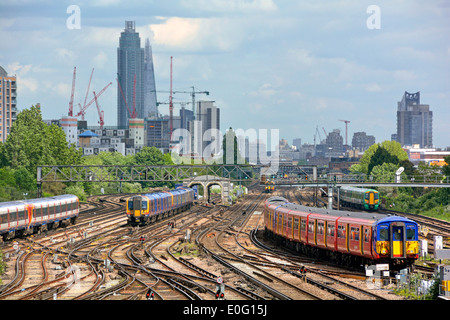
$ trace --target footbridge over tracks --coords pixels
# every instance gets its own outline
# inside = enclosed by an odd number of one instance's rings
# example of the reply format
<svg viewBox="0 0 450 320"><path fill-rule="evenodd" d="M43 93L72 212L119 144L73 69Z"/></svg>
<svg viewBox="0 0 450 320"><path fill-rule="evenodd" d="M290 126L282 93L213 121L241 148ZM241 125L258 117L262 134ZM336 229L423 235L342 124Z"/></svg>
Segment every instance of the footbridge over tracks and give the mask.
<svg viewBox="0 0 450 320"><path fill-rule="evenodd" d="M204 201L209 202L210 199L211 189L212 186L217 185L221 187L221 192L222 204L226 205L230 204L229 197L231 194L231 184L230 179L212 175L205 175L201 176L197 176L192 178L185 179L183 182L183 186L188 187L192 187L197 185L202 186L203 190L203 197Z"/></svg>

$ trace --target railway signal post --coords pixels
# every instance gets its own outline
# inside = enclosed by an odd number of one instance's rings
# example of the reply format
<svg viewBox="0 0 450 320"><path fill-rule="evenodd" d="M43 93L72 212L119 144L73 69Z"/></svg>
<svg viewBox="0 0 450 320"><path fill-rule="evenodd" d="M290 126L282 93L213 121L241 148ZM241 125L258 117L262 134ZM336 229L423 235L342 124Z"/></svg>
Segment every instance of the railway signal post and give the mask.
<svg viewBox="0 0 450 320"><path fill-rule="evenodd" d="M223 279L220 275L216 280L216 300L224 300L225 286L223 282Z"/></svg>

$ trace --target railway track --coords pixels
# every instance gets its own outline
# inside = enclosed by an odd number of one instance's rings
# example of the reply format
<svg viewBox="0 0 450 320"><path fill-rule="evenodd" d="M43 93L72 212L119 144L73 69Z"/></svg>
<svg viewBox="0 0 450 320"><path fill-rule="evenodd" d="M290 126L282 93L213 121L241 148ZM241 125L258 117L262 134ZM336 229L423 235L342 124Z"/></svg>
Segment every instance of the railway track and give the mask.
<svg viewBox="0 0 450 320"><path fill-rule="evenodd" d="M80 213L77 223L63 229L51 230L44 234L17 240L20 250L12 249L12 243L3 244L2 250L8 254L8 273L0 289L0 300L47 300L56 298L63 300L145 300L147 292L152 292L155 300L216 300L217 279L221 276L224 280L227 300L239 300L346 299L331 291L340 291L358 299L374 299L359 293L349 294L350 289L337 281L325 278L331 274L344 274L344 270L320 265L316 261L306 260L278 248L264 248L253 242L253 237L261 241L262 211L261 203L268 196L254 192L230 208L219 206L208 207L197 205L182 213L143 227L131 227L126 225L122 196L102 196L100 201L91 202L89 207ZM311 271L306 280L298 277L298 268L304 264L313 271L315 263L324 275ZM319 288L314 281L330 288ZM168 222L173 222L173 227L168 227Z"/></svg>

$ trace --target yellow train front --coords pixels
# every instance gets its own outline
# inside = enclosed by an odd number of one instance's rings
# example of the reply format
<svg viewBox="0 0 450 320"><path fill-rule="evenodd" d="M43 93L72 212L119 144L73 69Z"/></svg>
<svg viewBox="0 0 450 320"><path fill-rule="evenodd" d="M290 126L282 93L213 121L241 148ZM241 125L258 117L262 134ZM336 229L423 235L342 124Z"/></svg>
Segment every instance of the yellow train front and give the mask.
<svg viewBox="0 0 450 320"><path fill-rule="evenodd" d="M273 193L274 189L274 187L275 183L272 181L266 181L265 184L265 193Z"/></svg>
<svg viewBox="0 0 450 320"><path fill-rule="evenodd" d="M189 208L192 206L194 199L194 189L181 187L174 190L148 194L132 196L126 201L127 213L127 219L128 223L134 226L139 225L144 225L155 221L161 218L164 218L176 214Z"/></svg>

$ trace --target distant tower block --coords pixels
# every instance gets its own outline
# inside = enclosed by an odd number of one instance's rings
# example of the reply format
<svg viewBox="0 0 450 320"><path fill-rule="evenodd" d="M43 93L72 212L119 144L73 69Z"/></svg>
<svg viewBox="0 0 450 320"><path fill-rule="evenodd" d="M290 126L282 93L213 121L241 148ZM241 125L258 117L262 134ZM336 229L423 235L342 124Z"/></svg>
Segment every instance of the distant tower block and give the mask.
<svg viewBox="0 0 450 320"><path fill-rule="evenodd" d="M134 144L137 149L141 149L145 144L145 126L144 119L137 118L131 119L129 119L129 135L130 139L134 139Z"/></svg>

